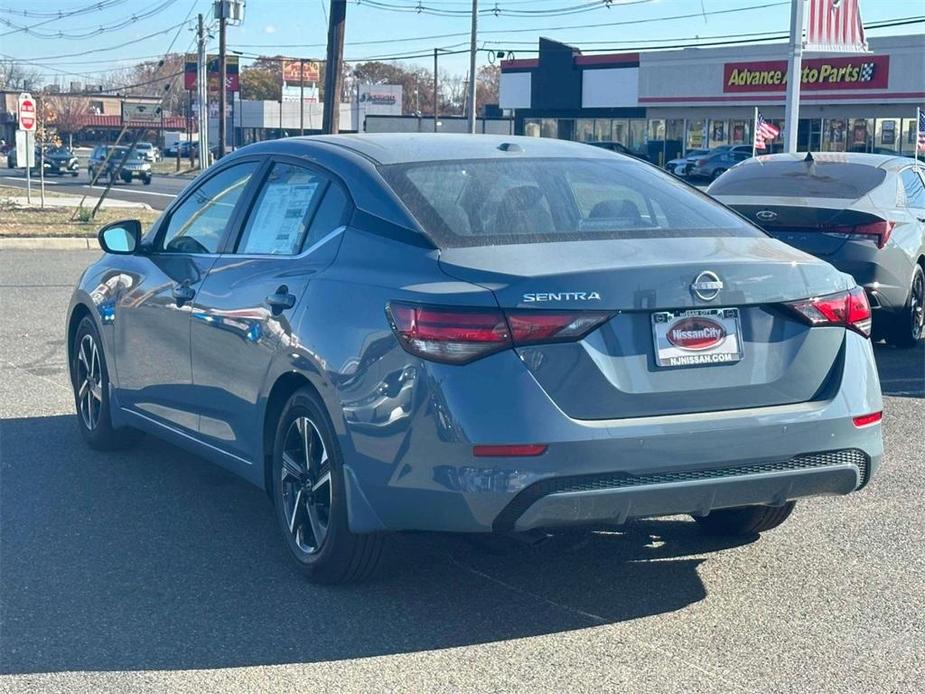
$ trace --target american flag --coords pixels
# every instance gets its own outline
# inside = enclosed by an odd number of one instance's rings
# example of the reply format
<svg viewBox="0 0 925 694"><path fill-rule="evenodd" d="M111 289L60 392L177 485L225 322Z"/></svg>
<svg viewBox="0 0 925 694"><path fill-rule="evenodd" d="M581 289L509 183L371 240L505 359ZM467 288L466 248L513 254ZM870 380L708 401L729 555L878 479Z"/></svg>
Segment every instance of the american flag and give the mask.
<svg viewBox="0 0 925 694"><path fill-rule="evenodd" d="M917 140L917 147L919 152L925 152L925 109L920 109L918 113Z"/></svg>
<svg viewBox="0 0 925 694"><path fill-rule="evenodd" d="M759 112L756 119L754 145L756 149L766 149L765 141L775 139L780 133L780 129L766 120Z"/></svg>
<svg viewBox="0 0 925 694"><path fill-rule="evenodd" d="M806 32L806 50L813 51L840 52L869 52L859 8L859 0L809 0L809 8Z"/></svg>

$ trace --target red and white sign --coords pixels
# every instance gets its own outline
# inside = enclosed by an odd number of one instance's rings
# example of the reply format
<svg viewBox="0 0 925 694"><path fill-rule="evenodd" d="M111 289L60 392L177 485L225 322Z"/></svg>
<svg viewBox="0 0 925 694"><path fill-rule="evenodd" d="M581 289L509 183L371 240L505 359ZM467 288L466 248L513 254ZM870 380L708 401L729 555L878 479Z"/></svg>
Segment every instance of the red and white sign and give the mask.
<svg viewBox="0 0 925 694"><path fill-rule="evenodd" d="M801 91L888 89L890 55L870 55L835 58L826 58L803 60L801 74ZM774 61L725 63L724 68L723 92L735 92L784 92L788 80L786 60Z"/></svg>
<svg viewBox="0 0 925 694"><path fill-rule="evenodd" d="M37 124L36 115L36 105L30 94L26 93L22 93L19 98L18 102L19 124L19 129L29 132L34 132Z"/></svg>
<svg viewBox="0 0 925 694"><path fill-rule="evenodd" d="M805 50L824 52L868 52L868 47L859 8L859 0L809 0L809 9L806 30Z"/></svg>

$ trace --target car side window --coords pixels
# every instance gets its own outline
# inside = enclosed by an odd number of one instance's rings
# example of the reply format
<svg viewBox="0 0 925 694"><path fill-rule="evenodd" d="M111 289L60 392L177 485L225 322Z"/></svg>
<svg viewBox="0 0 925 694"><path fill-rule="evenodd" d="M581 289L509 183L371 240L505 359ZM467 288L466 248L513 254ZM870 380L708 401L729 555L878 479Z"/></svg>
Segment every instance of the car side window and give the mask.
<svg viewBox="0 0 925 694"><path fill-rule="evenodd" d="M275 163L262 185L237 247L237 253L244 254L277 255L293 255L299 253L308 234L309 223L328 182L326 177L310 169L286 163Z"/></svg>
<svg viewBox="0 0 925 694"><path fill-rule="evenodd" d="M350 208L351 203L346 193L339 184L331 183L328 187L309 227L307 237L302 248L308 248L345 223L347 214Z"/></svg>
<svg viewBox="0 0 925 694"><path fill-rule="evenodd" d="M204 254L216 253L232 218L235 207L251 177L260 165L256 162L245 162L230 167L207 179L172 212L159 246L165 252Z"/></svg>
<svg viewBox="0 0 925 694"><path fill-rule="evenodd" d="M900 174L905 194L906 206L925 209L925 186L920 175L912 168L904 169Z"/></svg>

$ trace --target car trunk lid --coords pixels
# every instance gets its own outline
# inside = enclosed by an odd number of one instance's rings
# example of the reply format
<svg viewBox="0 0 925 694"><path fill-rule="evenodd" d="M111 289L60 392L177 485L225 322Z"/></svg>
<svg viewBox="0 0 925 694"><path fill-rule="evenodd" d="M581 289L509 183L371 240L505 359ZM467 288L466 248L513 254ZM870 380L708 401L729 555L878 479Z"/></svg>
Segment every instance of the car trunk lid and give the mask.
<svg viewBox="0 0 925 694"><path fill-rule="evenodd" d="M610 419L769 406L811 400L824 390L837 366L844 331L840 329L811 329L779 309L780 303L847 290L851 280L819 260L765 237L687 237L622 239L442 249L439 263L449 275L492 289L502 309L610 310L614 317L580 341L517 348L523 362L553 401L569 416L580 419ZM653 322L655 313L681 319L680 311L733 308L742 358L731 363L662 368L657 362ZM722 284L713 301L698 297L691 287L704 271L713 272Z"/></svg>

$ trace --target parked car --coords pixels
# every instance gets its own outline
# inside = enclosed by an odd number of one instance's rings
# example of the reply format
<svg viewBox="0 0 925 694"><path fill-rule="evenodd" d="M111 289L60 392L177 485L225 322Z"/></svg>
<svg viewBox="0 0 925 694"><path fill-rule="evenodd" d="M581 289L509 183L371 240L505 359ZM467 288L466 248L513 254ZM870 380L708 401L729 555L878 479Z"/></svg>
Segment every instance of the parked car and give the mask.
<svg viewBox="0 0 925 694"><path fill-rule="evenodd" d="M644 151L632 150L620 142L612 141L590 141L585 143L587 144L610 151L634 157L645 161L649 161L649 158Z"/></svg>
<svg viewBox="0 0 925 694"><path fill-rule="evenodd" d="M197 143L192 143L188 141L178 141L164 149L164 155L170 157L176 158L178 156L185 158L189 157Z"/></svg>
<svg viewBox="0 0 925 694"><path fill-rule="evenodd" d="M696 158L706 155L709 151L708 149L690 149L685 156L670 160L665 165L665 169L675 175L685 177Z"/></svg>
<svg viewBox="0 0 925 694"><path fill-rule="evenodd" d="M729 149L716 151L695 159L687 175L691 178L703 178L711 180L715 180L737 164L752 157L751 150L745 151Z"/></svg>
<svg viewBox="0 0 925 694"><path fill-rule="evenodd" d="M709 193L763 228L769 235L824 260L850 275L866 289L873 310L875 334L898 346L912 347L921 339L925 322L925 184L922 167L905 157L857 153L765 155L736 168L709 187Z"/></svg>
<svg viewBox="0 0 925 694"><path fill-rule="evenodd" d="M14 146L8 151L7 158L7 168L18 168L18 160L16 147ZM38 162L40 155L39 147L34 147L34 161Z"/></svg>
<svg viewBox="0 0 925 694"><path fill-rule="evenodd" d="M91 154L88 164L88 173L91 180L103 180L108 178L114 185L119 180L129 183L134 179L139 179L146 185L150 184L152 179L151 164L140 152L132 151L125 157L128 147L120 146L101 145L95 148ZM110 150L112 154L108 157Z"/></svg>
<svg viewBox="0 0 925 694"><path fill-rule="evenodd" d="M576 142L508 136L391 134L324 136L256 143L228 155L191 182L145 234L134 220L111 223L98 236L106 254L83 272L69 306L66 338L79 430L89 446L103 449L132 444L143 430L209 458L268 491L288 555L312 580L334 583L368 576L380 560L387 532L407 530L539 535L560 530L615 524L636 517L691 513L705 532L753 536L784 523L798 498L852 493L866 485L881 461L881 393L869 339L870 311L863 288L827 263L776 240L716 201L650 165Z"/></svg>
<svg viewBox="0 0 925 694"><path fill-rule="evenodd" d="M153 163L158 161L161 159L160 150L151 143L145 142L140 142L135 145L134 149L140 153L145 160Z"/></svg>

